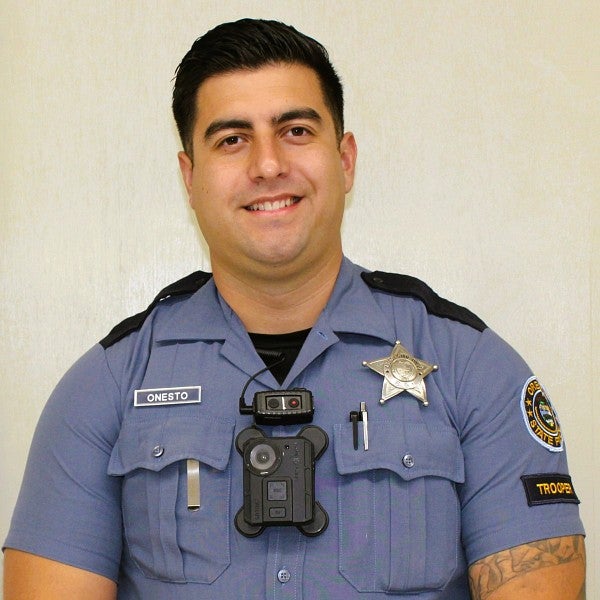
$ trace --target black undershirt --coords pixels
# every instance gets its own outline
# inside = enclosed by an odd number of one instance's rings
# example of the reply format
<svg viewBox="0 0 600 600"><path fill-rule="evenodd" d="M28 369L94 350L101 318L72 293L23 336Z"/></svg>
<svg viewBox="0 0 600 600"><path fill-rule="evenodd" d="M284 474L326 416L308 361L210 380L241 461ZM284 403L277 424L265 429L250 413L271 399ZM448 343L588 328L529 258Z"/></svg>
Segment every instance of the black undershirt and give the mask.
<svg viewBox="0 0 600 600"><path fill-rule="evenodd" d="M296 359L304 342L310 331L310 328L305 330L283 334L269 334L249 333L250 338L257 352L264 362L266 367L273 364L283 355L284 360L269 369L281 386Z"/></svg>

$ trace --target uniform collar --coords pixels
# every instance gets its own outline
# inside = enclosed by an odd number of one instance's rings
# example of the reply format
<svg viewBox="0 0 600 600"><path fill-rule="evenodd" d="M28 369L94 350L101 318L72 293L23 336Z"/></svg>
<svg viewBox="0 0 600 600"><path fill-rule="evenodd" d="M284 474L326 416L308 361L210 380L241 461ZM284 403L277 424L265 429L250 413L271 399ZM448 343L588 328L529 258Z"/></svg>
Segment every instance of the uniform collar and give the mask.
<svg viewBox="0 0 600 600"><path fill-rule="evenodd" d="M214 283L213 277L208 282L190 297L173 308L171 315L156 327L155 338L156 342L188 342L204 340L224 340L230 335L229 317L235 316L233 312L220 296Z"/></svg>
<svg viewBox="0 0 600 600"><path fill-rule="evenodd" d="M394 343L395 339L393 321L384 314L372 291L365 283L359 275L366 270L352 262L344 256L336 284L329 302L315 325L315 330L328 329L338 334L353 334L364 335L379 338Z"/></svg>
<svg viewBox="0 0 600 600"><path fill-rule="evenodd" d="M370 289L360 277L360 273L366 271L344 257L333 292L329 301L313 329L322 337L331 341L339 334L357 334L380 338L393 344L395 340L393 322L383 312ZM154 339L158 342L181 341L183 342L224 340L231 338L232 330L239 335L244 331L241 321L219 294L212 278L188 299L175 306L171 315L156 327Z"/></svg>

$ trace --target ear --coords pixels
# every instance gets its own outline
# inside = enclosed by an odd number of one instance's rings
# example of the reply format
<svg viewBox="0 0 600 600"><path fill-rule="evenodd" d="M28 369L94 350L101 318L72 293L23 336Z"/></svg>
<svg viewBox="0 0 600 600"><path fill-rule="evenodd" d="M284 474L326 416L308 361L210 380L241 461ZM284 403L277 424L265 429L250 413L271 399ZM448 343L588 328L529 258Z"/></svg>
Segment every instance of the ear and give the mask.
<svg viewBox="0 0 600 600"><path fill-rule="evenodd" d="M192 159L188 156L186 152L182 151L177 154L180 168L182 175L183 181L187 191L190 204L192 204L192 190L193 168L193 164Z"/></svg>
<svg viewBox="0 0 600 600"><path fill-rule="evenodd" d="M353 133L346 131L340 143L340 153L341 161L345 182L345 192L348 193L352 188L354 180L355 168L357 157L357 145Z"/></svg>

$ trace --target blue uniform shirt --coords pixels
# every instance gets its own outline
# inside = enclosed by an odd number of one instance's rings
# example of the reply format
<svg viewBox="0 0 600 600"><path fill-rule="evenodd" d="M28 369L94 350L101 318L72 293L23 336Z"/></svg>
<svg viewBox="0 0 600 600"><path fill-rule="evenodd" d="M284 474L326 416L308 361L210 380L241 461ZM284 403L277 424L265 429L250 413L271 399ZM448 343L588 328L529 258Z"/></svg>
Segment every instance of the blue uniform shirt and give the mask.
<svg viewBox="0 0 600 600"><path fill-rule="evenodd" d="M329 527L319 536L307 537L294 527L268 527L256 538L243 537L234 527L234 516L242 505L242 459L235 447L235 435L252 424L251 416L239 415L238 400L245 382L264 366L237 316L218 294L212 279L195 293L163 300L151 311L141 327L109 347L96 345L68 371L47 403L34 437L23 484L6 545L89 570L119 581L118 598L348 599L362 597L381 598L390 593L413 598L458 600L468 598L467 564L504 549L538 539L583 533L576 503L556 502L529 505L521 476L568 472L565 453L542 443L528 424L520 405L532 374L521 358L490 329L478 329L449 318L432 315L418 298L371 289L360 277L361 270L345 258L333 293L281 387L267 370L251 383L245 395L249 403L256 391L300 387L311 390L315 400L314 423L328 434L330 445L316 464L315 497L329 515ZM380 405L383 377L362 364L389 355L397 339L417 358L440 367L425 378L429 406L405 392ZM200 403L157 402L149 406L134 406L135 390L199 387ZM354 449L349 413L366 401L369 417L369 449L364 451L361 425L358 450ZM200 509L187 509L187 459L200 462ZM295 436L302 426L261 426L268 436Z"/></svg>

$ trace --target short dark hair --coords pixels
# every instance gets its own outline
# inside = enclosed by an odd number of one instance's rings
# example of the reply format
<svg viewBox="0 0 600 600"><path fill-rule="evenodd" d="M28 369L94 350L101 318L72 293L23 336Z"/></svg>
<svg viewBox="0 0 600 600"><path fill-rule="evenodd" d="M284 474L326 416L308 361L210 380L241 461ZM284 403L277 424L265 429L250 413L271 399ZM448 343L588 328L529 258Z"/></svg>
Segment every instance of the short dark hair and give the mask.
<svg viewBox="0 0 600 600"><path fill-rule="evenodd" d="M319 78L325 103L333 118L337 139L341 140L344 131L343 108L343 89L339 78L323 45L286 24L270 20L242 19L235 22L220 24L195 41L176 69L172 106L175 119L184 149L191 158L193 150L192 139L196 116L196 98L199 87L209 77L244 69L251 70L267 65L281 63L297 63L313 69Z"/></svg>

